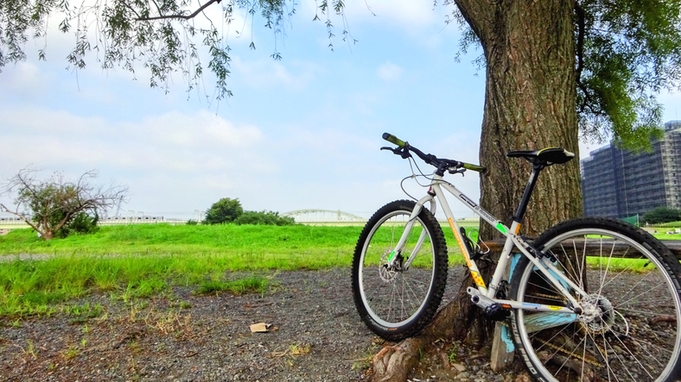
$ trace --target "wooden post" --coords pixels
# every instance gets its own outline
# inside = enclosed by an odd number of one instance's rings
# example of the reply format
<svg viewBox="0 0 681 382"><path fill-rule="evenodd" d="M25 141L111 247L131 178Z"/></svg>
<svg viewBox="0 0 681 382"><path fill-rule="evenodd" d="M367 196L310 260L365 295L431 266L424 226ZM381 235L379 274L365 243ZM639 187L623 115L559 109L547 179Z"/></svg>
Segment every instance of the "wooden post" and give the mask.
<svg viewBox="0 0 681 382"><path fill-rule="evenodd" d="M490 359L490 366L493 371L498 372L503 370L513 362L515 348L513 340L507 324L504 322L497 322L495 326Z"/></svg>
<svg viewBox="0 0 681 382"><path fill-rule="evenodd" d="M512 336L508 326L507 321L502 321L495 324L490 360L490 366L492 370L496 372L504 370L507 366L513 362L515 348ZM506 273L509 280L521 255L519 254L512 255L511 260L507 266Z"/></svg>

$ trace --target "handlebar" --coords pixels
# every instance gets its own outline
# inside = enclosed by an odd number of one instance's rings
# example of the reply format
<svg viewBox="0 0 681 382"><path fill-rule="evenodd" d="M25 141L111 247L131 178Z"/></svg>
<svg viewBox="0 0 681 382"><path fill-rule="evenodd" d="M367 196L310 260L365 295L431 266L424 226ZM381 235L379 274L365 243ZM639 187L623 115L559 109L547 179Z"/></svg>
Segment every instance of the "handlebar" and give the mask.
<svg viewBox="0 0 681 382"><path fill-rule="evenodd" d="M431 154L426 154L417 148L391 134L386 132L382 136L383 139L392 143L399 147L394 149L387 147L381 149L388 149L397 155L399 155L406 159L410 157L410 152L414 153L427 163L437 168L444 173L445 169L453 173L457 169L464 169L484 173L487 169L483 166L473 164L445 158L438 158Z"/></svg>
<svg viewBox="0 0 681 382"><path fill-rule="evenodd" d="M383 133L382 138L398 146L399 147L404 147L406 143L395 136L386 132L387 133Z"/></svg>

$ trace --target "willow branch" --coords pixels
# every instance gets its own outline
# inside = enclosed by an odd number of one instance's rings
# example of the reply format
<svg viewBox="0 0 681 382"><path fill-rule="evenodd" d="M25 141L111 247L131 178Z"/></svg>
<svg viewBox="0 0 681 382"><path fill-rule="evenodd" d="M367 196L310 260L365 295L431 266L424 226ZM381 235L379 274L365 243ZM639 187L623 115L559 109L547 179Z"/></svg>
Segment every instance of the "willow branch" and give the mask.
<svg viewBox="0 0 681 382"><path fill-rule="evenodd" d="M165 15L150 17L145 17L134 19L137 21L149 21L167 19L183 19L187 20L191 19L195 17L205 9L214 3L219 3L223 0L210 0L195 11L191 14L187 15L178 14L172 15Z"/></svg>
<svg viewBox="0 0 681 382"><path fill-rule="evenodd" d="M575 6L574 8L577 20L578 31L576 45L577 66L576 71L576 82L578 87L584 94L584 98L582 103L579 107L582 113L589 106L590 96L587 87L582 80L582 72L584 68L584 53L585 25L585 12L578 2L575 2Z"/></svg>

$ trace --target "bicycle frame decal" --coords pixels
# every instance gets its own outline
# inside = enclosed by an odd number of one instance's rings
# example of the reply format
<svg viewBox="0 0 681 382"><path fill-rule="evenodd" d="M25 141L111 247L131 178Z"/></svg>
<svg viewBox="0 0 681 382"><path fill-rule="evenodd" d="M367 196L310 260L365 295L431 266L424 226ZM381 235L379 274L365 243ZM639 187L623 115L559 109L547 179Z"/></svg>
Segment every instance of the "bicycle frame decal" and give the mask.
<svg viewBox="0 0 681 382"><path fill-rule="evenodd" d="M471 255L466 247L463 243L463 239L461 236L459 228L454 218L448 203L444 196L439 183L434 183L432 185L433 190L444 211L453 234L456 239L463 256L473 279L479 290L487 292L487 288L478 268L474 261L471 259Z"/></svg>
<svg viewBox="0 0 681 382"><path fill-rule="evenodd" d="M476 285L481 288L486 288L486 285L475 264L473 263L461 236L457 227L452 218L448 218L448 222L465 259L467 265L470 271L472 277Z"/></svg>

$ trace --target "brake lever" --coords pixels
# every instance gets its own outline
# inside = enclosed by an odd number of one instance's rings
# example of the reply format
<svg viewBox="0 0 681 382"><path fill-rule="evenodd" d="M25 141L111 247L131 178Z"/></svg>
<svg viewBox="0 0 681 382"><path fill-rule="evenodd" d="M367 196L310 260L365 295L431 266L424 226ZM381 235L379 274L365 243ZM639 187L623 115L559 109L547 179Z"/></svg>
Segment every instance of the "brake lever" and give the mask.
<svg viewBox="0 0 681 382"><path fill-rule="evenodd" d="M380 151L381 150L388 150L393 152L393 154L401 156L404 160L412 156L411 155L408 150L407 151L405 147L394 147L396 148L388 147L381 147Z"/></svg>
<svg viewBox="0 0 681 382"><path fill-rule="evenodd" d="M447 171L451 174L460 174L463 176L466 170L466 169L462 167L460 168L453 167L449 167Z"/></svg>

